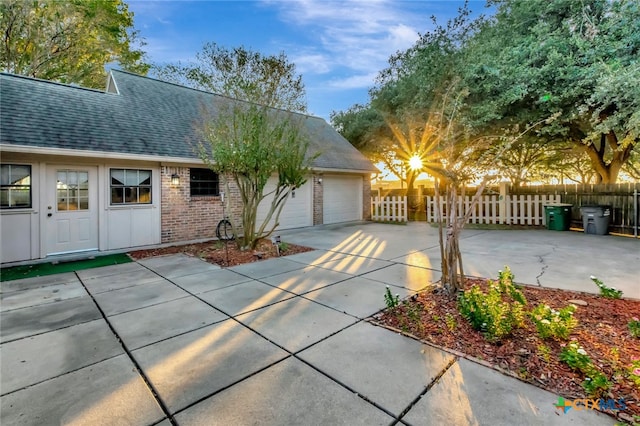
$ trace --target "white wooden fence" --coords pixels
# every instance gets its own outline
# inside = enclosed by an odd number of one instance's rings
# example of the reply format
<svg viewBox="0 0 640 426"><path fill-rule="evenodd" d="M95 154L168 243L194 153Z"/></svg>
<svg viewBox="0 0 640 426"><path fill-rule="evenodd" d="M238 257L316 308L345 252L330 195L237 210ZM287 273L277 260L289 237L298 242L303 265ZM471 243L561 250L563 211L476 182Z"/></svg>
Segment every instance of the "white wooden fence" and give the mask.
<svg viewBox="0 0 640 426"><path fill-rule="evenodd" d="M377 221L384 221L407 222L408 218L407 200L407 196L398 196L382 197L373 196L371 204L372 220Z"/></svg>
<svg viewBox="0 0 640 426"><path fill-rule="evenodd" d="M486 195L481 197L479 202L475 206L471 207L472 196L467 196L459 199L459 211L466 212L471 208L472 212L467 223L505 224L524 225L546 225L544 205L562 202L560 195L547 195L543 194L529 195L507 195L501 197L497 195ZM372 196L372 220L389 221L407 221L407 196L396 196L381 198ZM424 196L425 206L420 206L426 209L426 222L436 222L436 207L435 196ZM440 210L444 216L446 215L444 197L440 199Z"/></svg>

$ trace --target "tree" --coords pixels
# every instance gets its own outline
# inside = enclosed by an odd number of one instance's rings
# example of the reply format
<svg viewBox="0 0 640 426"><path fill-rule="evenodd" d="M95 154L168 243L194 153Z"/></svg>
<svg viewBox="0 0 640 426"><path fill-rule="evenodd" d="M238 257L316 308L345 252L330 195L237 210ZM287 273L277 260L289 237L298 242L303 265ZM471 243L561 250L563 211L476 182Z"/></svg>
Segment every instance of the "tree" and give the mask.
<svg viewBox="0 0 640 426"><path fill-rule="evenodd" d="M259 240L269 236L277 226L280 214L292 190L301 186L305 183L312 157L307 157L308 142L301 133L304 117L286 112L252 104L228 102L215 120L208 122L204 133L209 145L201 145L199 151L201 159L214 171L229 176L239 190L243 206L242 213L242 237L237 239L240 249L255 249ZM257 206L272 193L265 194L264 189L268 179L274 174L278 174L278 180L267 216L261 224L257 223ZM234 235L239 235L237 226L232 222ZM225 179L226 191L230 193L229 180ZM273 225L268 229L268 225L273 217Z"/></svg>
<svg viewBox="0 0 640 426"><path fill-rule="evenodd" d="M498 9L495 16L479 25L475 35L468 40L464 48L467 54L464 78L470 92L468 114L469 120L478 132L495 132L497 128L504 128L536 122L557 114L557 119L540 127L535 134L545 143L562 146L569 141L575 150L588 158L599 182L613 184L640 139L640 64L637 59L640 51L640 3L633 0L594 0L587 2L568 0L530 0L499 0L490 2Z"/></svg>
<svg viewBox="0 0 640 426"><path fill-rule="evenodd" d="M277 227L280 214L291 192L305 183L311 162L317 154L307 152L309 144L304 132L306 116L290 112L306 110L304 87L300 76L295 75L295 65L289 64L284 53L277 57L267 56L241 48L228 50L211 43L198 56L200 63L186 66L178 64L157 68L165 78L228 96L228 102L217 101L215 116L208 112L212 110L205 105L203 109L203 133L207 143L198 146L199 156L210 168L223 176L227 193L230 193L230 180L237 186L242 201L241 228L231 221L235 233L240 249L255 248L259 240L269 236ZM257 212L259 204L271 197L269 212L262 223L257 223ZM263 193L268 180L272 175L278 175L278 182L274 191Z"/></svg>
<svg viewBox="0 0 640 426"><path fill-rule="evenodd" d="M124 69L144 75L150 66L143 61L145 53L133 47L137 43L142 44L133 28L133 14L122 0L76 0L66 1L44 0L3 0L0 4L2 39L0 50L0 67L5 71L37 78L75 84L93 88L103 88L106 80L105 65L117 61Z"/></svg>
<svg viewBox="0 0 640 426"><path fill-rule="evenodd" d="M266 56L242 47L228 49L213 43L206 43L201 52L197 53L195 62L188 64L180 63L154 66L154 72L160 79L211 92L226 95L236 99L295 112L306 112L305 88L300 75L296 75L295 64L289 62L285 54Z"/></svg>

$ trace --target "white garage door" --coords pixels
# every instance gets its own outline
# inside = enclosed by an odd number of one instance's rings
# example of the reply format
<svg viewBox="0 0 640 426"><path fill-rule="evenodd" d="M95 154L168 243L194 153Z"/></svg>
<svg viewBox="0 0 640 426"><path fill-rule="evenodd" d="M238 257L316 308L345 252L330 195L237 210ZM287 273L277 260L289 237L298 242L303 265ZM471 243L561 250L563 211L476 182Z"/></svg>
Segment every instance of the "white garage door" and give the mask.
<svg viewBox="0 0 640 426"><path fill-rule="evenodd" d="M324 175L323 182L323 223L327 224L353 221L362 219L362 213L363 181L361 176L331 176Z"/></svg>
<svg viewBox="0 0 640 426"><path fill-rule="evenodd" d="M312 181L310 178L301 188L297 188L288 198L279 218L279 225L277 229L288 229L309 226L313 225L312 208ZM269 194L260 204L257 213L256 227L258 228L266 217L273 199L273 194ZM274 190L277 183L277 177L272 177L268 181L263 194L266 194ZM272 226L274 222L272 218L269 225Z"/></svg>

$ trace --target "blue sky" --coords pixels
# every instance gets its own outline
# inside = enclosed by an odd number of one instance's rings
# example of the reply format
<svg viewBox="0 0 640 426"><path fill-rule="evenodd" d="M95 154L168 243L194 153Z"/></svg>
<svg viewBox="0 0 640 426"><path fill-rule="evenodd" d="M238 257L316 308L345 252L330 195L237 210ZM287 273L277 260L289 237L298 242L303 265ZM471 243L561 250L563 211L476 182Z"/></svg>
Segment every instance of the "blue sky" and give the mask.
<svg viewBox="0 0 640 426"><path fill-rule="evenodd" d="M367 103L368 89L372 87L377 73L386 67L388 59L394 52L412 47L420 34L432 28L430 16L435 15L440 23L456 15L458 9L465 2L456 0L424 1L364 0L359 1L307 0L215 1L192 1L180 0L168 1L130 0L126 2L134 13L134 26L147 43L144 48L151 63L190 62L206 42L214 42L226 48L242 46L266 55L284 52L302 76L306 88L309 113L329 120L330 111L342 111L357 103ZM484 1L470 1L470 7L475 14L485 12Z"/></svg>

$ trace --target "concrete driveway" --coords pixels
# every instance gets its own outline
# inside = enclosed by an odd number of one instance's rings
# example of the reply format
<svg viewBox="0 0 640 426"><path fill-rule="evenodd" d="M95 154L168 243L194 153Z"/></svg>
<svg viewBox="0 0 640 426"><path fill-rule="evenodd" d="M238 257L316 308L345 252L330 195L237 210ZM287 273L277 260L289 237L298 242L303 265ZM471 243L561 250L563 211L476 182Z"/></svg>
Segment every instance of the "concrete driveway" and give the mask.
<svg viewBox="0 0 640 426"><path fill-rule="evenodd" d="M399 424L576 424L589 425L614 424L613 419L596 412L571 410L566 415L554 408L558 396L469 361L373 325L363 320L384 307L383 296L386 284L403 297L438 279L437 243L433 229L417 223L406 226L361 224L284 232L283 240L319 248L311 252L225 269L180 254L59 275L2 283L0 330L1 379L0 423L4 425L32 424L230 425ZM619 270L601 276L610 284L627 277L637 281L638 242L551 231L466 232L462 244L471 274L495 273L504 263L512 266L519 281L537 280L545 286L559 279L558 286L589 285L588 277L581 279L583 266L563 264L558 252L582 258L567 247L571 240L583 249L596 240L610 242ZM538 254L528 254L528 245Z"/></svg>

